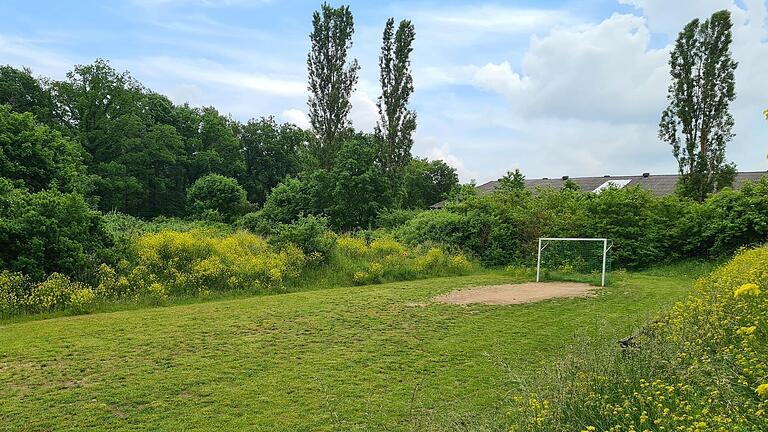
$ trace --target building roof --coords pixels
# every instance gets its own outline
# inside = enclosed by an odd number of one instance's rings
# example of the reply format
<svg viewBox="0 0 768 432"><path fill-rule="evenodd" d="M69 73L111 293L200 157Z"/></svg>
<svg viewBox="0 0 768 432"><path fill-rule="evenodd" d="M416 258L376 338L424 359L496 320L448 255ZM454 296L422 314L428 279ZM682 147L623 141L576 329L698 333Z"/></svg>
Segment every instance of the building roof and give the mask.
<svg viewBox="0 0 768 432"><path fill-rule="evenodd" d="M660 196L673 194L679 175L674 174L653 175L646 173L642 175L628 176L573 177L564 176L557 178L525 179L525 188L534 191L541 188L549 188L558 189L562 188L566 180L570 179L574 183L584 192L593 192L605 187L607 182L611 182L620 187L637 185ZM738 172L735 178L733 186L737 190L747 181L757 181L764 176L768 176L768 171L755 171L751 172ZM481 195L494 191L499 186L499 180L493 180L476 187L477 193ZM431 206L431 208L441 208L446 202L442 201Z"/></svg>

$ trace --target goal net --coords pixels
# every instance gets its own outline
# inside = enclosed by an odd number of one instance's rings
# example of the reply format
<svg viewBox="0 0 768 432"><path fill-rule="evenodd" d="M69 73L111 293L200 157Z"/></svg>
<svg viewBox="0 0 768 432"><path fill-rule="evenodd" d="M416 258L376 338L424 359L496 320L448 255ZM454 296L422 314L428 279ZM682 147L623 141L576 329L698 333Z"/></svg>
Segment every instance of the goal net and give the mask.
<svg viewBox="0 0 768 432"><path fill-rule="evenodd" d="M539 238L538 243L536 281L547 280L572 280L588 282L596 285L605 286L610 267L610 259L609 252L612 246L612 241L605 238Z"/></svg>

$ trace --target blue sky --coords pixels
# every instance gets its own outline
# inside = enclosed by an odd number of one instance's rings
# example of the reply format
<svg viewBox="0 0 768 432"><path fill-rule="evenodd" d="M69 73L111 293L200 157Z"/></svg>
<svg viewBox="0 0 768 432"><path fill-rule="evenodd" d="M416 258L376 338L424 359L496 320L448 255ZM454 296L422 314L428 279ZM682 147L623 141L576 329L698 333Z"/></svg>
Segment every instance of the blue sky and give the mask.
<svg viewBox="0 0 768 432"><path fill-rule="evenodd" d="M764 0L663 0L483 2L451 1L349 2L357 24L352 53L362 65L359 87L353 98L352 120L358 129L371 130L376 120L375 100L378 94L377 59L382 27L388 17L413 20L417 33L413 62L416 90L411 104L419 115L414 154L443 159L457 168L463 181L496 179L509 169L520 168L529 178L609 174L670 173L677 171L669 147L656 139L657 120L665 104L669 45L686 21L726 7L734 12L734 52L737 62L737 100L733 107L737 135L727 154L743 170L768 170L768 124L760 114L768 105L768 12ZM31 67L35 74L61 79L74 64L91 62L98 57L109 59L116 68L129 71L149 88L172 97L173 102L212 106L241 120L273 114L278 120L306 124L306 57L311 14L320 5L317 1L237 0L27 1L6 0L0 10L0 63Z"/></svg>

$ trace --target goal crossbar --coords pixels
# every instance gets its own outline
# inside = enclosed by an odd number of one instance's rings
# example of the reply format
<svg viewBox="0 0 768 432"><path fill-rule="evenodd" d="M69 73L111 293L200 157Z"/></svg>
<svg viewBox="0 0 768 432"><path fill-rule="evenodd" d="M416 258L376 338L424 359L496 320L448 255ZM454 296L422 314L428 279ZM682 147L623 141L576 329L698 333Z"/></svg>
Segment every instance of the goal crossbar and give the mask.
<svg viewBox="0 0 768 432"><path fill-rule="evenodd" d="M605 238L556 238L544 237L538 239L537 259L536 282L540 282L541 258L542 249L546 248L550 241L568 241L591 242L601 242L603 247L602 250L602 263L601 282L601 286L605 286L607 258L607 254L612 246L612 241L609 245L609 239Z"/></svg>

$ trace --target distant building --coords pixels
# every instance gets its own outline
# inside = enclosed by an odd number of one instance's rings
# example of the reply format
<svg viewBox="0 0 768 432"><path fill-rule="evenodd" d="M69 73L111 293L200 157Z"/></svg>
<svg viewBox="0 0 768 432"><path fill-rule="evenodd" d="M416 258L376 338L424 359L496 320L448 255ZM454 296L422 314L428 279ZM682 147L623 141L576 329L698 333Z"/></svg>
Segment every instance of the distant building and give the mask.
<svg viewBox="0 0 768 432"><path fill-rule="evenodd" d="M562 188L565 181L569 179L579 187L581 191L590 192L597 192L612 185L619 188L637 185L659 196L674 194L679 175L675 174L653 175L648 173L636 176L615 176L607 175L599 177L574 177L564 176L557 178L525 179L525 188L532 191L542 188L549 188L558 189ZM738 172L735 178L733 187L738 190L745 182L750 181L757 182L762 176L768 176L768 171L754 171L752 172ZM494 191L499 185L499 180L493 180L476 187L477 194L482 195ZM431 208L440 208L444 206L444 201L431 205Z"/></svg>

